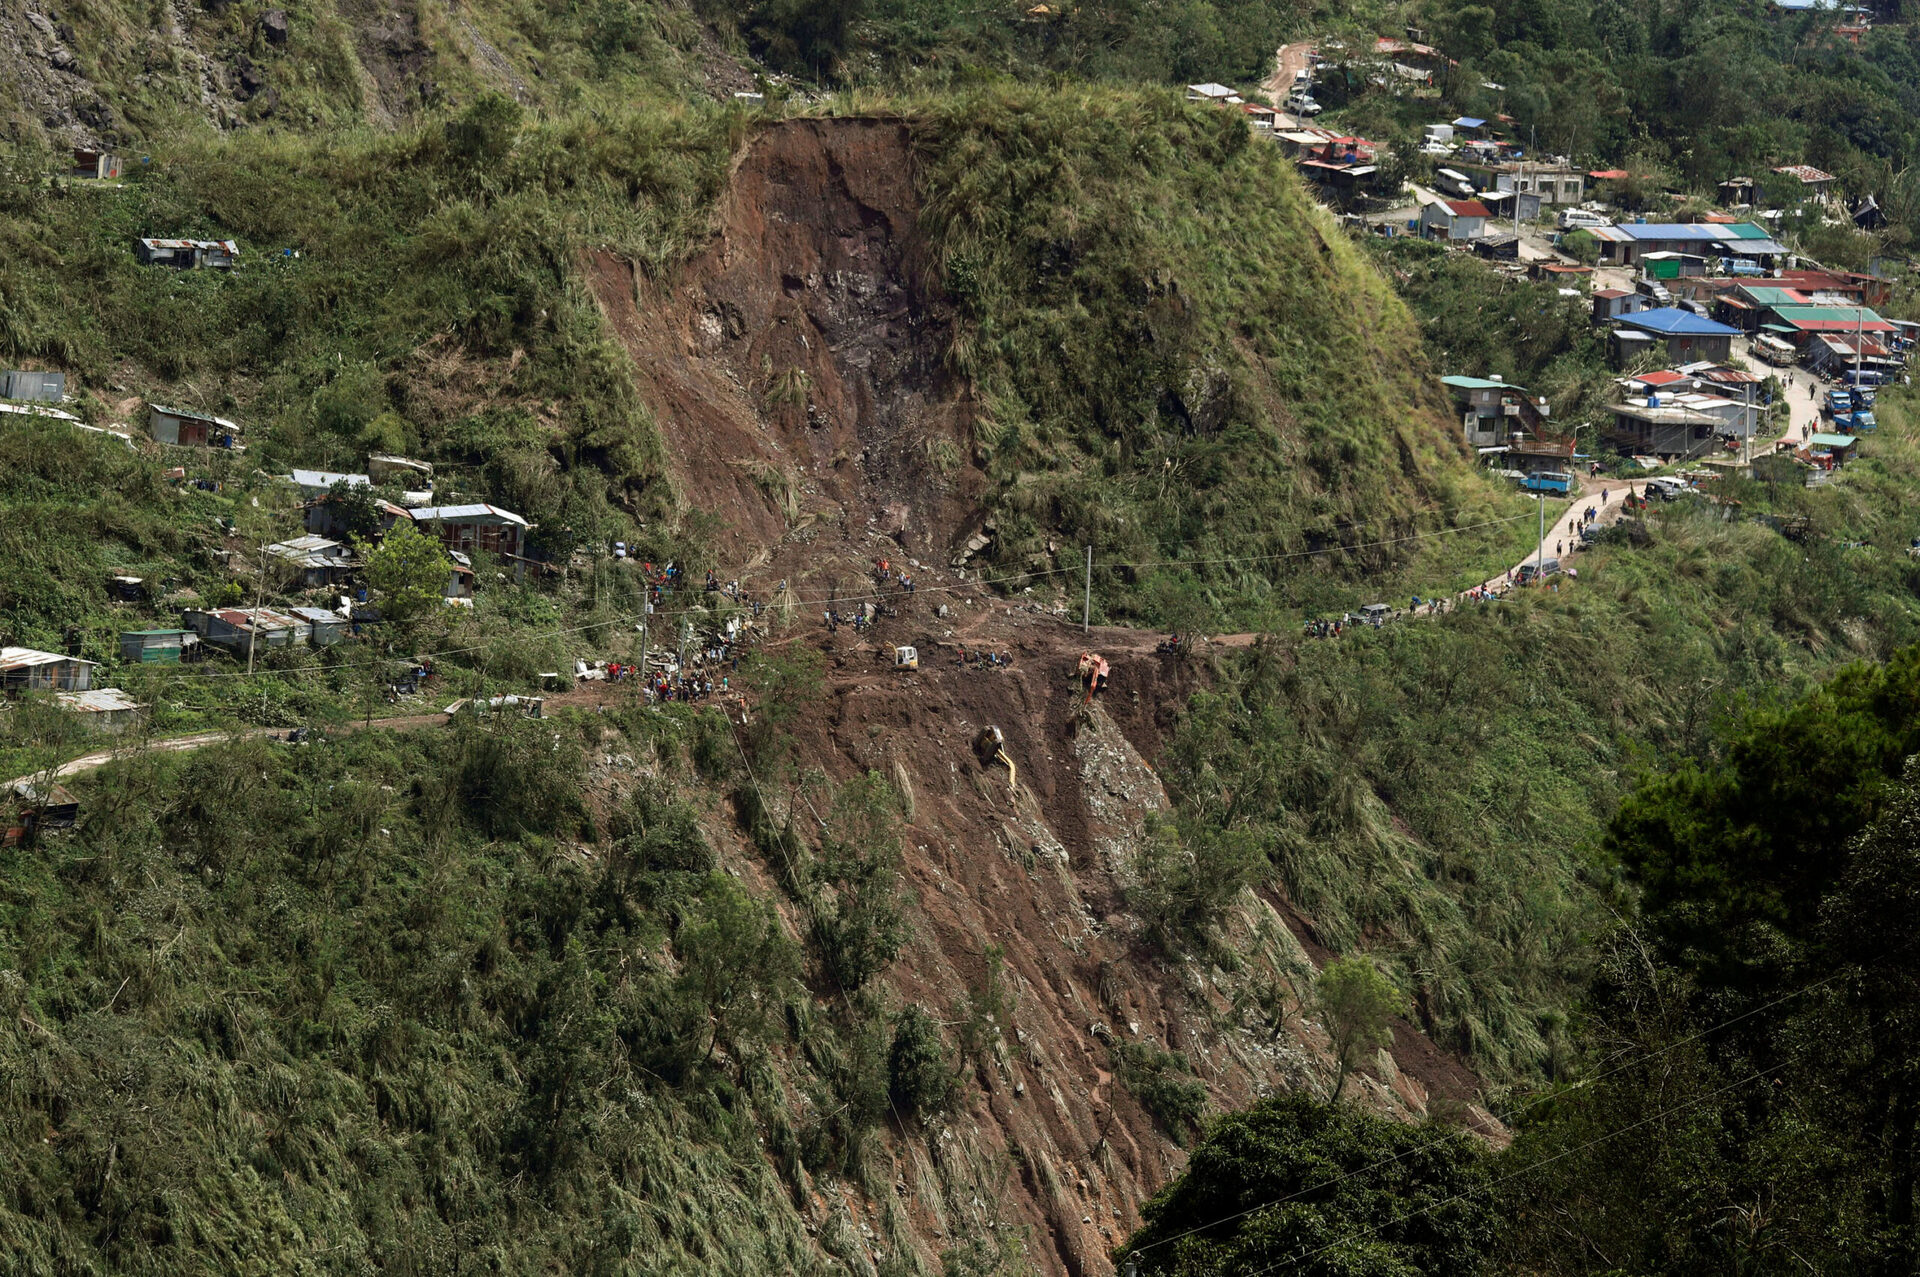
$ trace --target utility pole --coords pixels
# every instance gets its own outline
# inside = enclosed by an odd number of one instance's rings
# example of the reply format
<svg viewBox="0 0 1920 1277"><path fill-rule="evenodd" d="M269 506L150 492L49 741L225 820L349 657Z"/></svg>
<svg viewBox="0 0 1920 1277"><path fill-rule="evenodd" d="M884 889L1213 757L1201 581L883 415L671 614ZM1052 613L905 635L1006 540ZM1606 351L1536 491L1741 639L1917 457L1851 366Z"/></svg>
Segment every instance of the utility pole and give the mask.
<svg viewBox="0 0 1920 1277"><path fill-rule="evenodd" d="M1536 565L1537 573L1544 568L1544 519L1546 496L1544 491L1536 494L1539 505L1539 528L1536 559Z"/></svg>
<svg viewBox="0 0 1920 1277"><path fill-rule="evenodd" d="M247 672L249 676L254 672L255 650L259 625L258 612L263 602L266 569L265 564L266 547L264 543L260 547L260 556L257 575L254 613L249 619L248 665Z"/></svg>
<svg viewBox="0 0 1920 1277"><path fill-rule="evenodd" d="M1087 545L1086 553L1085 583L1083 601L1083 634L1090 632L1090 604L1091 572L1093 551L1091 545Z"/></svg>

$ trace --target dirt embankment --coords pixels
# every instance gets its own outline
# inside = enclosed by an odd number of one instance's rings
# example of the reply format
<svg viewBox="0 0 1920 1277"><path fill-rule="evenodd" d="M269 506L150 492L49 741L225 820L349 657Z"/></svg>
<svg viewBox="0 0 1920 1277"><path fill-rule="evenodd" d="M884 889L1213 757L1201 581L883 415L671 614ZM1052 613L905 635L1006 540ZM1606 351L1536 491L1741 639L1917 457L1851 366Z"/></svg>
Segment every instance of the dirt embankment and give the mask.
<svg viewBox="0 0 1920 1277"><path fill-rule="evenodd" d="M843 549L857 559L867 550L869 530L891 537L898 549L942 562L982 494L985 478L970 462L972 408L965 389L944 368L952 319L929 282L932 265L918 228L912 154L905 124L888 120L804 120L772 127L748 146L738 162L713 244L673 279L658 285L615 256L601 253L593 262L595 290L633 356L642 395L659 420L678 493L688 507L716 517L718 548L735 562L786 545L794 579L827 570Z"/></svg>
<svg viewBox="0 0 1920 1277"><path fill-rule="evenodd" d="M919 232L910 135L898 120L795 120L768 129L742 152L712 246L669 281L650 281L610 254L593 259L593 284L634 362L640 392L658 418L684 506L714 517L721 554L761 587L780 576L800 590L868 591L865 569L879 555L924 559L923 590L869 636L800 632L829 653L828 703L795 727L801 765L840 780L875 769L901 789L911 809L904 871L915 937L887 978L895 993L957 1026L982 987L993 952L1004 964L1012 1027L993 1059L975 1068L967 1106L944 1135L1006 1180L957 1212L936 1181L951 1150L908 1135L893 1142L896 1193L927 1256L1006 1224L1031 1232L1031 1265L1045 1274L1110 1274L1109 1251L1137 1224L1139 1206L1183 1165L1184 1151L1118 1076L1123 1048L1151 1044L1185 1053L1216 1107L1235 1108L1273 1090L1326 1084L1325 1037L1284 990L1306 988L1319 956L1308 921L1281 899L1249 899L1228 923L1240 970L1170 961L1149 945L1128 900L1150 816L1171 806L1155 767L1177 713L1204 676L1204 662L1156 654L1157 635L1099 629L1088 637L1043 611L980 597L941 568L978 525L985 478L971 463L972 401L943 365L951 324ZM1407 1026L1361 1084L1364 1099L1387 1112L1420 1113L1433 1097L1469 1102L1478 1087L1471 1074ZM1082 707L1073 665L1083 645L1116 659L1113 688L1092 711ZM989 724L1003 730L1020 782L976 761L969 744ZM1011 652L1010 669L958 665L961 644ZM892 669L894 643L920 647L920 670ZM750 853L729 830L723 836L747 872Z"/></svg>

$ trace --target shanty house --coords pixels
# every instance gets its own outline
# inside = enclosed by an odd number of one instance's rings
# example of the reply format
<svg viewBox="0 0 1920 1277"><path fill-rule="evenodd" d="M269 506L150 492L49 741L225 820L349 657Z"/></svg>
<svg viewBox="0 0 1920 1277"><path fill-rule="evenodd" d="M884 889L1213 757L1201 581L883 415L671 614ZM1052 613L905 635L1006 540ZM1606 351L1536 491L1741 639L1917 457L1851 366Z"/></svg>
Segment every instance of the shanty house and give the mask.
<svg viewBox="0 0 1920 1277"><path fill-rule="evenodd" d="M142 238L135 241L136 258L142 264L181 269L230 269L234 267L240 251L236 242L231 240L216 241L185 239Z"/></svg>
<svg viewBox="0 0 1920 1277"><path fill-rule="evenodd" d="M155 629L122 632L119 636L120 659L127 664L152 663L179 663L187 649L198 646L198 635L191 630L179 629Z"/></svg>
<svg viewBox="0 0 1920 1277"><path fill-rule="evenodd" d="M79 803L70 792L56 784L43 786L27 779L14 781L4 799L4 809L0 811L0 845L12 846L30 842L42 831L71 829L77 821Z"/></svg>
<svg viewBox="0 0 1920 1277"><path fill-rule="evenodd" d="M1204 102L1216 104L1240 104L1243 100L1235 90L1228 86L1212 82L1187 86L1187 102Z"/></svg>
<svg viewBox="0 0 1920 1277"><path fill-rule="evenodd" d="M1422 233L1430 237L1454 241L1471 241L1486 235L1487 223L1491 215L1485 204L1477 200L1442 200L1423 206L1421 213Z"/></svg>
<svg viewBox="0 0 1920 1277"><path fill-rule="evenodd" d="M1648 299L1642 294L1624 289L1610 288L1596 291L1593 295L1593 317L1596 324L1609 322L1626 315L1634 314L1646 308Z"/></svg>
<svg viewBox="0 0 1920 1277"><path fill-rule="evenodd" d="M342 519L330 495L324 495L304 504L305 525L310 533L325 537L345 536L351 531ZM374 499L379 521L379 534L383 535L391 529L397 521L407 518L409 512L404 508L382 499Z"/></svg>
<svg viewBox="0 0 1920 1277"><path fill-rule="evenodd" d="M1822 204L1830 203L1837 178L1810 165L1788 165L1776 167L1772 170L1774 177L1766 183L1763 194L1767 202L1780 206L1795 206L1810 201Z"/></svg>
<svg viewBox="0 0 1920 1277"><path fill-rule="evenodd" d="M40 690L59 691L85 691L91 687L92 672L98 663L73 657L26 648L9 646L0 649L0 689L10 692Z"/></svg>
<svg viewBox="0 0 1920 1277"><path fill-rule="evenodd" d="M73 178L84 180L115 180L122 176L124 166L121 157L85 148L77 148L72 151L73 162L68 174Z"/></svg>
<svg viewBox="0 0 1920 1277"><path fill-rule="evenodd" d="M350 618L330 609L300 606L288 609L291 614L308 625L310 646L323 647L339 642L350 633L352 624Z"/></svg>
<svg viewBox="0 0 1920 1277"><path fill-rule="evenodd" d="M1619 329L1642 334L1657 343L1664 342L1669 358L1676 363L1702 361L1723 362L1731 357L1733 339L1740 330L1688 311L1670 307L1661 307L1621 316L1615 321Z"/></svg>
<svg viewBox="0 0 1920 1277"><path fill-rule="evenodd" d="M301 469L292 469L287 478L307 497L317 497L329 493L336 483L344 483L350 487L371 487L374 481L369 475Z"/></svg>
<svg viewBox="0 0 1920 1277"><path fill-rule="evenodd" d="M213 447L237 450L245 448L240 439L240 428L236 423L216 416L154 404L151 408L150 429L153 438L162 444L193 447Z"/></svg>
<svg viewBox="0 0 1920 1277"><path fill-rule="evenodd" d="M197 633L205 643L222 648L237 656L245 657L250 650L260 654L278 648L306 645L310 635L310 624L296 617L265 607L204 610L189 609L182 612L182 624Z"/></svg>
<svg viewBox="0 0 1920 1277"><path fill-rule="evenodd" d="M64 399L66 378L64 373L14 370L0 374L0 398L11 400L59 403Z"/></svg>
<svg viewBox="0 0 1920 1277"><path fill-rule="evenodd" d="M91 728L109 733L117 733L136 723L145 707L120 688L104 688L82 692L58 693L55 699L61 709L79 716Z"/></svg>
<svg viewBox="0 0 1920 1277"><path fill-rule="evenodd" d="M310 534L287 541L265 546L262 553L298 570L304 587L315 588L345 583L356 565L352 550L342 543L316 535Z"/></svg>
<svg viewBox="0 0 1920 1277"><path fill-rule="evenodd" d="M524 518L510 511L482 503L454 506L424 507L408 512L422 532L437 533L448 550L470 554L479 551L519 558L524 555L524 536L531 526Z"/></svg>

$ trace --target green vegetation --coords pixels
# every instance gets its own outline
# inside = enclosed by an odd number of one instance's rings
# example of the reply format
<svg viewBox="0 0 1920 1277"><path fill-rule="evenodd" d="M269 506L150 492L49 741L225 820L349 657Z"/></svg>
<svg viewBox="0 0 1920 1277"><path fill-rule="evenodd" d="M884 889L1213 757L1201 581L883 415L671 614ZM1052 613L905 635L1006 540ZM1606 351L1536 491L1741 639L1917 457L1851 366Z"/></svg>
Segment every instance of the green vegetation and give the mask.
<svg viewBox="0 0 1920 1277"><path fill-rule="evenodd" d="M976 383L987 414L975 429L976 454L999 484L992 506L1001 566L1044 574L1078 563L1066 547L1094 544L1097 557L1145 565L1103 572L1095 594L1108 618L1241 628L1270 624L1337 596L1327 582L1396 570L1416 557L1412 546L1377 544L1416 531L1480 523L1498 510L1494 491L1472 476L1427 369L1413 355L1421 336L1387 283L1315 204L1276 148L1254 145L1237 116L1188 108L1172 94L999 88L912 104L916 144L924 160L925 219L963 326L949 362ZM1492 534L1452 538L1447 553L1484 557L1505 538Z"/></svg>
<svg viewBox="0 0 1920 1277"><path fill-rule="evenodd" d="M1391 1043L1390 1019L1406 1010L1405 998L1371 961L1359 956L1327 963L1316 980L1316 1003L1326 1029L1338 1068L1331 1100L1337 1104L1355 1067L1365 1059L1367 1054Z"/></svg>
<svg viewBox="0 0 1920 1277"><path fill-rule="evenodd" d="M1225 1273L1296 1272L1321 1277L1391 1277L1413 1273L1458 1277L1478 1271L1497 1236L1496 1213L1487 1197L1490 1159L1473 1139L1461 1132L1404 1124L1292 1093L1219 1120L1193 1154L1184 1173L1144 1207L1142 1227L1118 1253L1136 1260L1142 1277L1195 1277Z"/></svg>
<svg viewBox="0 0 1920 1277"><path fill-rule="evenodd" d="M888 1195L866 1171L861 1136L887 1119L890 1095L906 1117L933 1122L955 1102L957 1081L936 1027L918 1010L822 1009L798 981L804 958L774 911L718 865L696 797L661 778L607 811L590 802L584 751L631 748L663 777L687 771L700 716L674 712L537 721L506 717L410 737L371 732L294 747L252 742L213 752L144 755L80 783L88 815L77 835L5 851L0 913L0 1067L14 1082L0 1106L0 1163L10 1188L0 1207L0 1243L15 1270L221 1271L256 1265L294 1270L324 1251L372 1266L433 1266L457 1249L513 1270L623 1271L636 1262L683 1271L825 1271L826 1260L795 1209L815 1174L847 1174ZM790 1075L824 1102L797 1110L779 1079ZM920 1272L909 1250L894 1273Z"/></svg>

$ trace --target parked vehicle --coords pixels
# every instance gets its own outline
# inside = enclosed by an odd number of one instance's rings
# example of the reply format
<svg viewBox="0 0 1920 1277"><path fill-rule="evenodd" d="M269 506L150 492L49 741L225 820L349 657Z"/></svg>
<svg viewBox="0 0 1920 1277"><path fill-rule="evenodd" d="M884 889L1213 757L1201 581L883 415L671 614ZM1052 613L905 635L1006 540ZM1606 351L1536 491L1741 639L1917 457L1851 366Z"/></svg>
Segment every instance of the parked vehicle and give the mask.
<svg viewBox="0 0 1920 1277"><path fill-rule="evenodd" d="M1613 224L1602 215L1584 209L1572 208L1561 211L1558 218L1558 225L1562 230L1603 228Z"/></svg>
<svg viewBox="0 0 1920 1277"><path fill-rule="evenodd" d="M1286 107L1292 114L1311 116L1321 113L1323 107L1303 91L1296 91L1287 98Z"/></svg>
<svg viewBox="0 0 1920 1277"><path fill-rule="evenodd" d="M1391 609L1388 604L1376 602L1364 605L1359 612L1363 622L1379 627L1391 616Z"/></svg>
<svg viewBox="0 0 1920 1277"><path fill-rule="evenodd" d="M1765 277L1768 273L1767 269L1758 263L1744 259L1722 257L1717 261L1722 274L1740 277Z"/></svg>
<svg viewBox="0 0 1920 1277"><path fill-rule="evenodd" d="M1830 416L1837 418L1851 413L1853 407L1851 393L1844 388L1834 388L1827 391L1824 404L1825 410Z"/></svg>
<svg viewBox="0 0 1920 1277"><path fill-rule="evenodd" d="M1519 483L1520 489L1543 494L1571 495L1574 481L1572 475L1564 472L1538 472L1529 475Z"/></svg>
<svg viewBox="0 0 1920 1277"><path fill-rule="evenodd" d="M1753 341L1750 348L1753 356L1771 365L1778 367L1792 366L1797 357L1797 352L1791 344L1768 334L1760 334Z"/></svg>
<svg viewBox="0 0 1920 1277"><path fill-rule="evenodd" d="M1518 579L1522 584L1559 574L1561 570L1560 560L1556 557L1548 557L1523 564L1519 570Z"/></svg>

